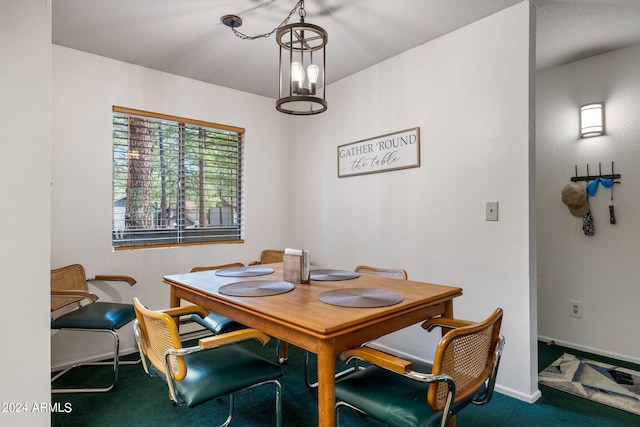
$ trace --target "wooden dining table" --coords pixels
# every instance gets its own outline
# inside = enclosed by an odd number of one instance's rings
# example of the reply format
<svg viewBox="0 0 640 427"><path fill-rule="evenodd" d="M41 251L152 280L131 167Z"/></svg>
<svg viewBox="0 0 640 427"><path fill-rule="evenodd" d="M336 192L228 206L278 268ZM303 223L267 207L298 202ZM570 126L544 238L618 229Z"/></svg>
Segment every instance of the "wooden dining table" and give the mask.
<svg viewBox="0 0 640 427"><path fill-rule="evenodd" d="M171 286L170 307L177 307L183 299L230 318L281 340L317 354L318 388L318 425L324 427L335 426L335 384L336 354L435 316L453 317L453 298L463 295L461 288L408 280L401 280L365 274L346 280L313 280L308 284L294 284L293 289L280 294L265 296L232 296L219 292L220 287L238 282L259 281L283 281L283 263L260 265L274 271L267 275L248 277L226 277L217 275L215 270L165 276L162 281ZM341 289L358 290L364 288L402 296L401 301L378 307L347 307L321 301L320 297Z"/></svg>

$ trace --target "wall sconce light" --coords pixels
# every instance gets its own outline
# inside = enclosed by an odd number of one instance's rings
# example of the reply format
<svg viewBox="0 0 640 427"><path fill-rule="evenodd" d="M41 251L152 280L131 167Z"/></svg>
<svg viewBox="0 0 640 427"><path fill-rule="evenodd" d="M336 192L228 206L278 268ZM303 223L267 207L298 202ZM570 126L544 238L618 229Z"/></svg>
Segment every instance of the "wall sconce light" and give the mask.
<svg viewBox="0 0 640 427"><path fill-rule="evenodd" d="M580 138L585 138L603 135L605 134L604 102L594 103L584 105L580 107Z"/></svg>

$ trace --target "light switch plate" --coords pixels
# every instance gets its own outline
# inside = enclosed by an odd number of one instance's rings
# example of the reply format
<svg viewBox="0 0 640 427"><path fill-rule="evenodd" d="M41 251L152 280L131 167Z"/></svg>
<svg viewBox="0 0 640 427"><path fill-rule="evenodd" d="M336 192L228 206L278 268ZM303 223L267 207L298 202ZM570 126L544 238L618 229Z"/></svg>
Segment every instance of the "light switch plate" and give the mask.
<svg viewBox="0 0 640 427"><path fill-rule="evenodd" d="M494 202L486 202L486 221L498 221L498 202L496 201Z"/></svg>

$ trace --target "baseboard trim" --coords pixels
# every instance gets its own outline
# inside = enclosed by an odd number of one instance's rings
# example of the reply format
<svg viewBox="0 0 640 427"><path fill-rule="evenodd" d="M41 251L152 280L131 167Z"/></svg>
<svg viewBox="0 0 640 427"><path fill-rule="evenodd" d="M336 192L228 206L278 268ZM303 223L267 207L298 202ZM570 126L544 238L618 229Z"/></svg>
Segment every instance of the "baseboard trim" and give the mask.
<svg viewBox="0 0 640 427"><path fill-rule="evenodd" d="M51 367L51 372L56 372L61 370L66 369L74 365L84 363L88 363L102 361L106 359L111 358L113 354L112 352L108 352L100 355L95 355L90 358L77 360L73 361L64 361L57 364ZM121 348L119 353L120 357L126 356L138 352L137 346L130 348Z"/></svg>
<svg viewBox="0 0 640 427"><path fill-rule="evenodd" d="M528 395L521 393L509 388L503 387L496 383L495 388L495 392L505 395L524 402L529 403L535 403L542 395L541 390L536 390L532 395Z"/></svg>
<svg viewBox="0 0 640 427"><path fill-rule="evenodd" d="M212 335L211 332L198 324L189 320L182 320L180 323L180 332L181 340L197 339ZM70 367L77 364L96 362L111 358L113 353L108 352L97 355L93 355L89 358L70 361L68 360L62 361L58 361L57 364L51 367L51 372L56 372ZM120 357L139 352L138 348L135 346L128 348L120 348Z"/></svg>
<svg viewBox="0 0 640 427"><path fill-rule="evenodd" d="M566 341L561 340L556 338L541 336L539 334L538 339L540 341L547 342L554 341L558 345L569 348L594 354L614 359L628 362L638 364L640 364L640 358L621 354L609 351L602 349L585 346L577 343Z"/></svg>

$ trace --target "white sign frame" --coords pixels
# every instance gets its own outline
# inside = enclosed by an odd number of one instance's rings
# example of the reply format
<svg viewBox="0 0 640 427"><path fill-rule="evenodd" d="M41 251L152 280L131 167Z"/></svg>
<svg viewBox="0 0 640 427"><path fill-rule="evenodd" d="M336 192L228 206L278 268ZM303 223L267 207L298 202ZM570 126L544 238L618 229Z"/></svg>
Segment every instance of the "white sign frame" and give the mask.
<svg viewBox="0 0 640 427"><path fill-rule="evenodd" d="M337 162L338 178L354 176L412 168L420 166L420 127L412 128L350 143L337 146Z"/></svg>

